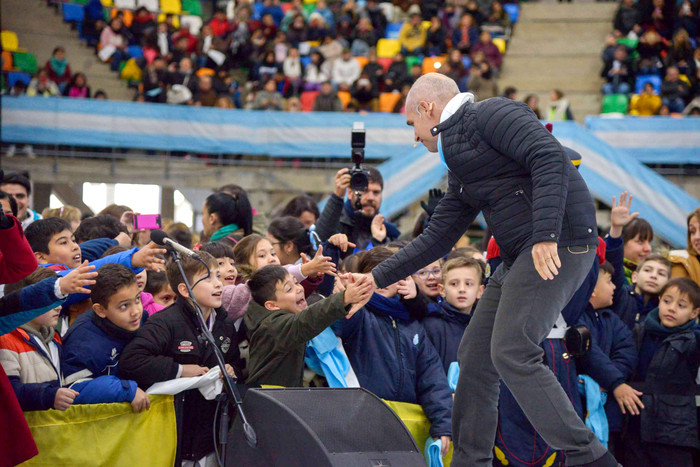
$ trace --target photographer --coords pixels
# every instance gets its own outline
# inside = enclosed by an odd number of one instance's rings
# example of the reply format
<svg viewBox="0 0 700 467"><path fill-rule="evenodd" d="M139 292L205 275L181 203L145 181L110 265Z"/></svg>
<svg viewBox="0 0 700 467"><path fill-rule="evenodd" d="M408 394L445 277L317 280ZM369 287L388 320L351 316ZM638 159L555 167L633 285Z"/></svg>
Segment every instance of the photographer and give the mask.
<svg viewBox="0 0 700 467"><path fill-rule="evenodd" d="M351 177L349 169L342 169L337 172L335 179L335 189L328 201L316 224L316 232L323 242L336 233L342 233L348 236L349 240L357 245L357 249L362 250L391 242L399 237L400 233L395 225L387 222L379 212L381 204L383 187L383 179L377 168L367 167L369 182L366 190L361 192L360 203L361 209L356 211L357 195L353 190L349 190ZM347 191L348 199L343 201ZM354 253L349 250L348 254Z"/></svg>

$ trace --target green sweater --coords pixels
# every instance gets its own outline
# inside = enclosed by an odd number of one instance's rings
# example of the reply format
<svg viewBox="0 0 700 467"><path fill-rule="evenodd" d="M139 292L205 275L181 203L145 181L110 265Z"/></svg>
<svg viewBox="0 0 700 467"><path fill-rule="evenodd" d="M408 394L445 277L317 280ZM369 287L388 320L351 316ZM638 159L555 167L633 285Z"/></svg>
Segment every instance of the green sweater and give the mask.
<svg viewBox="0 0 700 467"><path fill-rule="evenodd" d="M349 307L344 307L344 293L337 293L310 306L297 314L282 310L271 311L251 300L244 318L250 349L248 364L249 374L246 384L253 385L277 385L287 387L301 387L303 382L304 359L307 342L320 334L323 330L348 313Z"/></svg>

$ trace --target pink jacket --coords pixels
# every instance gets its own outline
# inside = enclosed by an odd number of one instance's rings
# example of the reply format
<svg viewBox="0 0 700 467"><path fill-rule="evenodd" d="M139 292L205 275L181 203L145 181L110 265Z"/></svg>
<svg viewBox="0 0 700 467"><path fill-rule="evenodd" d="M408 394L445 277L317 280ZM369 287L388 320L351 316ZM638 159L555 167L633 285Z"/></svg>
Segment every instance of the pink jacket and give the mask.
<svg viewBox="0 0 700 467"><path fill-rule="evenodd" d="M144 292L141 292L140 298L143 308L148 314L150 316L159 311L165 308L165 306L159 304L154 301L152 294Z"/></svg>

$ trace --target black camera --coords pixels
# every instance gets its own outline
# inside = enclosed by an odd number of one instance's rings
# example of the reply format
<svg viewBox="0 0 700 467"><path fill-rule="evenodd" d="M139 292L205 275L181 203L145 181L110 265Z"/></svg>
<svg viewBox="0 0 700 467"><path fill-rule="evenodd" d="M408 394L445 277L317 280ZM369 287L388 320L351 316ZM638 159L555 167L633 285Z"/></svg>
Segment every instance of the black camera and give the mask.
<svg viewBox="0 0 700 467"><path fill-rule="evenodd" d="M352 131L351 144L352 149L351 154L352 160L355 165L349 172L351 177L350 184L350 189L355 193L355 204L354 208L359 211L361 208L361 196L367 188L369 183L369 174L361 165L364 160L365 152L365 131L363 122L354 122Z"/></svg>
<svg viewBox="0 0 700 467"><path fill-rule="evenodd" d="M568 328L565 334L564 339L568 352L573 358L582 358L590 349L592 340L590 332L586 326L573 326Z"/></svg>

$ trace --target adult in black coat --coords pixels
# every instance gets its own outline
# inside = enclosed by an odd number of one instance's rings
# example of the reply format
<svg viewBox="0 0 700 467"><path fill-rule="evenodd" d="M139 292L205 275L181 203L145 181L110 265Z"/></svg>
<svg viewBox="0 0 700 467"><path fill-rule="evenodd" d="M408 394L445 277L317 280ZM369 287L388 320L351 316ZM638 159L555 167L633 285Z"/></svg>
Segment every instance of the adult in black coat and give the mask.
<svg viewBox="0 0 700 467"><path fill-rule="evenodd" d="M476 103L470 93L459 94L455 81L436 73L429 73L418 79L407 96L407 124L414 127L415 139L432 152L439 152L449 171L447 193L438 205L425 232L372 271L374 282L382 289L447 254L481 210L501 249L502 264L493 272L459 348L458 359L461 370L453 407L454 466L490 466L498 416L497 406L500 378L506 383L531 423L549 445L566 452L568 465L617 466L616 460L581 421L554 375L542 363L542 350L539 345L549 334L562 310L583 282L594 261L598 242L594 205L586 184L559 143L541 124L527 105L504 98L495 98Z"/></svg>

